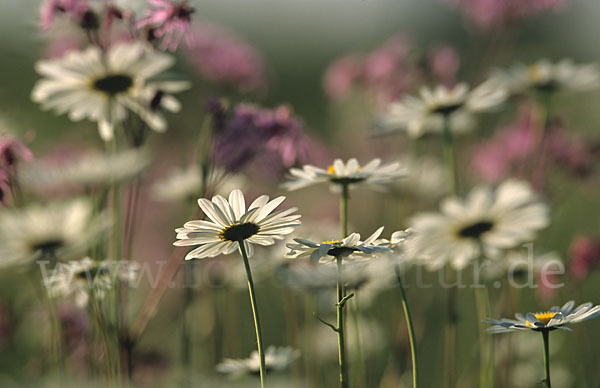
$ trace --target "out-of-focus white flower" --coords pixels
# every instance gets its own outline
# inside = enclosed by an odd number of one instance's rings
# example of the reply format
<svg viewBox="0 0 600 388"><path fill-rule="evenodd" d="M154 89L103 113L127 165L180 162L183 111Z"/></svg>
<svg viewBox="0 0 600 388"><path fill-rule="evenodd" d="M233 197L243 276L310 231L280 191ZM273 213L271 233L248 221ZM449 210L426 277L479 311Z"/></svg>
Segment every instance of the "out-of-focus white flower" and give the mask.
<svg viewBox="0 0 600 388"><path fill-rule="evenodd" d="M535 236L537 231L547 226L549 222L548 207L540 201L527 183L514 180L507 180L494 190L483 186L473 189L466 199L454 197L447 198L441 204L441 213L419 213L412 218L411 225L415 235L407 244L410 251L414 254L415 258L432 269L437 269L448 263L458 269L463 268L472 261L482 256L492 259L497 258L504 250L517 247L520 243L531 241Z"/></svg>
<svg viewBox="0 0 600 388"><path fill-rule="evenodd" d="M129 179L141 173L150 163L150 159L147 153L139 150L129 150L113 154L107 154L94 152L86 154L76 160L58 164L37 161L24 165L20 175L20 181L26 186L38 189L59 188L78 186L89 188L109 185Z"/></svg>
<svg viewBox="0 0 600 388"><path fill-rule="evenodd" d="M176 169L172 171L170 175L155 184L152 191L153 195L157 200L164 201L185 201L197 198L202 191L203 178L203 174L200 168L195 164L183 169ZM237 188L243 189L247 184L245 178L240 174L227 173L225 170L218 169L211 171L206 182L208 188L218 194L223 196Z"/></svg>
<svg viewBox="0 0 600 388"><path fill-rule="evenodd" d="M115 286L116 282L120 281L127 285L131 282L136 279L139 269L139 264L135 262L123 261L94 261L88 257L77 261L71 261L65 264L59 263L49 278L44 280L50 297L67 297L72 296L77 306L83 308L87 306L92 293L95 298L102 299L108 290Z"/></svg>
<svg viewBox="0 0 600 388"><path fill-rule="evenodd" d="M64 260L75 257L84 251L99 238L108 225L106 216L101 214L94 214L92 204L80 198L67 202L50 203L45 205L36 204L20 209L7 209L0 212L0 267L19 265L25 265L39 259L46 258Z"/></svg>
<svg viewBox="0 0 600 388"><path fill-rule="evenodd" d="M416 138L428 133L442 133L447 120L448 129L454 133L460 133L467 132L473 129L476 123L475 118L477 114L495 109L503 103L507 96L506 91L497 85L490 82L486 82L471 90L466 83L461 83L451 88L444 86L438 86L434 89L423 87L420 92L419 96L407 96L400 101L389 104L387 108L381 117L380 124L385 131L404 130L411 138Z"/></svg>
<svg viewBox="0 0 600 388"><path fill-rule="evenodd" d="M112 46L104 53L97 47L90 47L82 51L70 51L63 58L39 61L36 65L37 72L46 78L38 81L32 92L32 100L41 104L43 109L52 109L59 114L68 113L70 120L77 121L85 118L97 122L100 135L106 142L113 138L115 126L125 120L129 111L134 112L152 129L158 132L164 132L167 127L166 121L161 112L161 108L173 112L180 111L180 103L168 93L181 92L190 86L186 81L160 81L153 79L174 64L174 59L169 55L156 51L141 43L120 43Z"/></svg>
<svg viewBox="0 0 600 388"><path fill-rule="evenodd" d="M522 93L528 91L558 92L563 91L584 91L598 89L600 86L600 70L596 64L575 64L571 59L564 59L554 63L546 59L542 59L530 65L517 64L505 70L496 70L492 77L492 81L501 87L505 88L512 93Z"/></svg>
<svg viewBox="0 0 600 388"><path fill-rule="evenodd" d="M226 359L216 366L218 372L229 375L234 378L249 374L258 376L260 369L260 359L257 351L253 351L248 359ZM267 373L272 372L276 372L284 370L288 368L300 357L301 353L299 350L288 347L277 347L271 346L266 349L265 356L265 368Z"/></svg>

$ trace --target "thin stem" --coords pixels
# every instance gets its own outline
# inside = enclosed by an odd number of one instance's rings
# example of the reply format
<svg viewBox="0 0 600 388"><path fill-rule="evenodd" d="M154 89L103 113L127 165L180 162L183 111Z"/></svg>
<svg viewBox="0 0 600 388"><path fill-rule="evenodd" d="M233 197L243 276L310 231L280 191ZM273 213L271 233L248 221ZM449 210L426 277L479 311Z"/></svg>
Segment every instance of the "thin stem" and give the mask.
<svg viewBox="0 0 600 388"><path fill-rule="evenodd" d="M448 288L447 309L447 319L445 337L445 388L454 388L455 384L456 356L456 338L457 310L456 289L453 285ZM451 278L452 269L448 266L445 271L446 283L448 284L452 284Z"/></svg>
<svg viewBox="0 0 600 388"><path fill-rule="evenodd" d="M443 134L444 138L443 145L444 160L447 168L448 183L450 184L450 194L457 195L459 186L458 181L456 158L455 152L454 139L450 126L450 122L449 117L445 115L443 121Z"/></svg>
<svg viewBox="0 0 600 388"><path fill-rule="evenodd" d="M395 267L395 271L402 297L402 304L404 312L408 330L411 353L413 372L413 388L418 388L418 362L415 339L414 328L408 304L406 293L403 284L399 266L397 264Z"/></svg>
<svg viewBox="0 0 600 388"><path fill-rule="evenodd" d="M250 299L252 307L255 326L260 364L260 374L261 388L264 388L264 377L266 373L265 362L265 357L262 338L260 321L253 280L245 246L243 240L238 241L245 267L247 276Z"/></svg>
<svg viewBox="0 0 600 388"><path fill-rule="evenodd" d="M368 386L367 376L365 368L366 362L364 353L362 345L362 341L360 319L360 308L358 298L358 293L355 289L355 300L351 309L354 328L356 335L357 358L356 373L357 378L365 387Z"/></svg>
<svg viewBox="0 0 600 388"><path fill-rule="evenodd" d="M489 300L489 296L487 288L485 286L481 287L477 287L474 289L478 322L479 322L480 361L480 388L493 387L494 385L494 370L492 337L485 334L485 319L490 317L491 311Z"/></svg>
<svg viewBox="0 0 600 388"><path fill-rule="evenodd" d="M340 256L336 258L338 272L337 283L337 324L338 346L339 359L340 379L340 384L341 388L348 388L349 384L347 370L344 333L344 317L343 312L345 293L343 281L342 261L342 257Z"/></svg>
<svg viewBox="0 0 600 388"><path fill-rule="evenodd" d="M544 343L544 353L545 375L545 380L544 380L547 388L551 388L550 370L549 349L549 331L547 330L542 330L542 334Z"/></svg>
<svg viewBox="0 0 600 388"><path fill-rule="evenodd" d="M190 329L191 313L191 307L193 303L195 291L193 288L194 282L194 260L189 260L184 263L184 285L185 289L184 294L184 301L182 323L182 333L181 337L182 343L181 353L183 368L183 386L187 387L191 386L190 371L191 373L191 341L192 341Z"/></svg>
<svg viewBox="0 0 600 388"><path fill-rule="evenodd" d="M347 184L342 184L342 191L340 199L340 221L341 227L342 239L348 236L348 206L349 192L349 188Z"/></svg>
<svg viewBox="0 0 600 388"><path fill-rule="evenodd" d="M455 362L456 356L456 335L457 313L456 288L451 286L448 290L447 309L448 319L447 317L446 336L445 358L446 374L446 388L454 388L456 364ZM448 115L444 115L443 122L443 133L444 137L443 146L443 151L445 163L447 169L448 183L450 186L449 194L457 196L459 189L458 177L454 141L450 126L450 120ZM448 278L452 270L448 267L445 274Z"/></svg>

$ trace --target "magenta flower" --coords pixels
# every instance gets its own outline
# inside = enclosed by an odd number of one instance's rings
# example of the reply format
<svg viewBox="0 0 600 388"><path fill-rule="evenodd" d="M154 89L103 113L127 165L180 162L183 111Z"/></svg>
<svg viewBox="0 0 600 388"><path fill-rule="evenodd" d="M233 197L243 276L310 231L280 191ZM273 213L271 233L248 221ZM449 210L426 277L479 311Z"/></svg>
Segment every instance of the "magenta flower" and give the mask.
<svg viewBox="0 0 600 388"><path fill-rule="evenodd" d="M364 80L364 60L360 55L354 54L348 54L334 61L327 69L324 77L323 84L324 89L329 98L333 100L340 100L348 96L354 87Z"/></svg>
<svg viewBox="0 0 600 388"><path fill-rule="evenodd" d="M371 94L377 103L384 104L399 98L413 83L418 73L416 67L408 57L411 47L410 42L403 36L397 35L388 39L381 45L366 55L354 54L348 54L333 62L326 71L323 84L326 93L333 100L339 100L345 98L353 88L361 88Z"/></svg>
<svg viewBox="0 0 600 388"><path fill-rule="evenodd" d="M250 45L233 32L223 27L210 24L203 24L193 27L191 44L187 49L187 55L190 62L205 80L213 83L233 88L243 93L262 89L265 84L265 73L263 61L259 53Z"/></svg>
<svg viewBox="0 0 600 388"><path fill-rule="evenodd" d="M33 158L33 154L27 147L17 140L9 136L0 136L0 171L11 172L15 169L20 160L28 161Z"/></svg>
<svg viewBox="0 0 600 388"><path fill-rule="evenodd" d="M475 171L484 182L489 183L496 183L506 178L511 175L522 173L528 159L535 149L536 134L539 130L536 126L535 112L531 108L527 107L521 110L521 113L516 123L509 127L497 131L492 138L478 145L475 150L472 160L472 164Z"/></svg>
<svg viewBox="0 0 600 388"><path fill-rule="evenodd" d="M457 77L456 76L460 66L460 57L454 48L445 44L444 46L437 46L430 50L428 60L429 71L437 84L442 84L448 87L455 85Z"/></svg>
<svg viewBox="0 0 600 388"><path fill-rule="evenodd" d="M572 241L570 249L570 255L571 259L570 266L570 271L573 277L577 279L584 278L590 271L599 267L600 265L600 239L589 236L578 236Z"/></svg>
<svg viewBox="0 0 600 388"><path fill-rule="evenodd" d="M238 171L247 167L251 164L275 175L280 175L296 163L306 161L309 147L308 138L304 133L302 124L292 111L289 106L281 105L273 109L266 109L250 104L238 104L233 109L225 110L222 105L213 102L209 108L213 118L214 135L213 154L215 164L230 171Z"/></svg>
<svg viewBox="0 0 600 388"><path fill-rule="evenodd" d="M476 26L484 29L504 26L508 23L534 16L547 11L557 11L565 6L567 0L529 0L525 1L521 0L445 0L446 2L458 7L466 18Z"/></svg>
<svg viewBox="0 0 600 388"><path fill-rule="evenodd" d="M160 39L159 49L166 50L175 51L184 38L188 45L191 45L192 40L190 32L191 16L194 12L194 8L189 5L187 1L183 1L179 2L171 0L147 0L154 8L145 10L145 17L139 20L136 24L137 28L150 28L151 38Z"/></svg>
<svg viewBox="0 0 600 388"><path fill-rule="evenodd" d="M40 28L44 31L50 30L57 15L65 15L69 17L75 22L83 27L88 29L97 28L97 20L90 7L87 0L44 0L40 8Z"/></svg>

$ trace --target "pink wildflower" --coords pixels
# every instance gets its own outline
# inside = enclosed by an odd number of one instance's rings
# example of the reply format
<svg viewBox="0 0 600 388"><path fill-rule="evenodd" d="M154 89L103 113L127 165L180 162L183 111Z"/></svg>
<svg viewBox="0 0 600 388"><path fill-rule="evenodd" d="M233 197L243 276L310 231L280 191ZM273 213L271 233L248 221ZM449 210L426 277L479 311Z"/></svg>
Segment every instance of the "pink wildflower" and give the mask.
<svg viewBox="0 0 600 388"><path fill-rule="evenodd" d="M88 29L97 28L97 20L86 0L44 0L40 8L40 28L44 31L50 30L57 15L62 14L71 17L73 21L74 21L83 27Z"/></svg>
<svg viewBox="0 0 600 388"><path fill-rule="evenodd" d="M263 61L259 53L250 45L233 32L223 27L210 24L202 24L194 27L192 32L193 36L192 42L187 51L189 60L199 73L208 81L214 83L232 87L243 93L259 90L265 86L265 74Z"/></svg>
<svg viewBox="0 0 600 388"><path fill-rule="evenodd" d="M578 236L572 241L570 249L571 262L570 267L570 271L574 278L579 279L583 278L592 270L600 266L600 239L587 236Z"/></svg>
<svg viewBox="0 0 600 388"><path fill-rule="evenodd" d="M184 38L189 46L192 41L190 32L191 16L194 12L194 8L189 5L187 1L183 1L179 2L171 0L147 0L155 8L146 10L146 16L135 24L137 28L149 28L150 38L160 39L159 49L166 50L175 51Z"/></svg>

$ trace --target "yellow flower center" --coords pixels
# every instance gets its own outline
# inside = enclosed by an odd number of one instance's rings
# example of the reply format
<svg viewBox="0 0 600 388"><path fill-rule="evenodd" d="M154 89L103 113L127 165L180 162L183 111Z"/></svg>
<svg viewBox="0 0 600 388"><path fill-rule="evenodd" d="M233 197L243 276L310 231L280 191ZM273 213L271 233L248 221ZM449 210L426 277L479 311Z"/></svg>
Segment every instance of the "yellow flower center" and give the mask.
<svg viewBox="0 0 600 388"><path fill-rule="evenodd" d="M528 67L528 77L532 82L537 83L542 81L543 79L543 73L541 67L537 65L532 65Z"/></svg>
<svg viewBox="0 0 600 388"><path fill-rule="evenodd" d="M330 174L334 174L335 172L335 167L332 165L330 165L327 169L327 173ZM359 164L357 167L357 171L359 171L361 170L361 166Z"/></svg>
<svg viewBox="0 0 600 388"><path fill-rule="evenodd" d="M558 313L556 312L541 312L539 313L533 313L533 315L537 318L539 322L544 323L542 324L547 325L552 318ZM533 322L526 321L526 325L529 327L536 327L536 326Z"/></svg>
<svg viewBox="0 0 600 388"><path fill-rule="evenodd" d="M320 244L337 244L341 243L341 240L326 240L328 241L324 241Z"/></svg>

